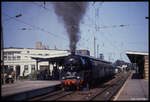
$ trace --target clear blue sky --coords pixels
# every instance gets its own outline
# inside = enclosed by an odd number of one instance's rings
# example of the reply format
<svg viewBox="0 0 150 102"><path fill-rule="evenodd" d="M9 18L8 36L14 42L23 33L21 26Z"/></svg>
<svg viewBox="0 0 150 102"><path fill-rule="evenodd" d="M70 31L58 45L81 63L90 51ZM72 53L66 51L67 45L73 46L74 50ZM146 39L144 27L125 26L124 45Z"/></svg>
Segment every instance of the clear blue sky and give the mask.
<svg viewBox="0 0 150 102"><path fill-rule="evenodd" d="M114 62L115 60L120 59L120 54L123 60L130 62L124 52L128 50L136 51L149 52L148 49L148 19L145 19L145 17L149 16L148 11L148 2L89 2L89 5L80 25L80 30L81 38L77 45L77 49L86 49L90 50L91 55L94 56L94 35L96 38L96 44L99 44L99 53L104 53L104 59L109 60ZM58 49L64 50L69 49L69 41L64 27L62 22L58 18L55 13L51 2L46 2L45 9L42 2L2 2L2 22L4 38L4 47L12 47L31 48L35 48L35 44L37 41L41 41L43 45L48 45L50 49L54 49L55 44ZM15 16L21 12L22 16L18 18L14 18L16 17ZM128 26L121 27L118 25L126 25ZM20 30L23 28L27 28L27 30ZM15 17L11 19L10 17Z"/></svg>

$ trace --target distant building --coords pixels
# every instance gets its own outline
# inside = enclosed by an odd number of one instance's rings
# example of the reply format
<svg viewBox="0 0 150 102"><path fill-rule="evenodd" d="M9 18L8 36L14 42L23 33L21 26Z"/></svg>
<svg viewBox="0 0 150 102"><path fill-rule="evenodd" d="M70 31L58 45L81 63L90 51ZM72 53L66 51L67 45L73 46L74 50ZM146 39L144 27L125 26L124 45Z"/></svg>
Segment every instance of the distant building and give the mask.
<svg viewBox="0 0 150 102"><path fill-rule="evenodd" d="M89 55L90 57L90 51L86 50L76 50L76 54L78 54Z"/></svg>
<svg viewBox="0 0 150 102"><path fill-rule="evenodd" d="M42 42L36 42L36 49L42 49Z"/></svg>
<svg viewBox="0 0 150 102"><path fill-rule="evenodd" d="M104 60L104 56L103 53L100 53L100 59L103 60Z"/></svg>
<svg viewBox="0 0 150 102"><path fill-rule="evenodd" d="M46 46L47 45L42 45L42 42L36 42L36 49L49 49L48 45Z"/></svg>

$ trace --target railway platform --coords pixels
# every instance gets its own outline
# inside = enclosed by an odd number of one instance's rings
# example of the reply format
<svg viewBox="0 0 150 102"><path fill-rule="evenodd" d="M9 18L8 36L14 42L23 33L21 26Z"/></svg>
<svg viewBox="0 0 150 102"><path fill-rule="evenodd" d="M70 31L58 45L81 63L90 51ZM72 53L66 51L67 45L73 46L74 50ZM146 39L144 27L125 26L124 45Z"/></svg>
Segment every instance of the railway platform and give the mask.
<svg viewBox="0 0 150 102"><path fill-rule="evenodd" d="M55 90L59 87L60 83L59 81L41 81L37 80L33 81L25 80L27 81L23 80L25 81L21 80L23 81L16 81L15 83L11 84L2 85L1 88L1 96L2 100L15 100L13 101L20 100L26 100L26 99L41 95L45 94L49 92L51 92Z"/></svg>
<svg viewBox="0 0 150 102"><path fill-rule="evenodd" d="M115 100L120 101L124 100L123 101L129 100L133 101L131 100L144 100L142 101L146 100L149 100L148 89L149 91L148 87L149 89L148 85L149 87L148 82L148 80L142 79L138 79L138 75L137 77L136 73L132 73L127 80L123 86L117 94L114 99Z"/></svg>

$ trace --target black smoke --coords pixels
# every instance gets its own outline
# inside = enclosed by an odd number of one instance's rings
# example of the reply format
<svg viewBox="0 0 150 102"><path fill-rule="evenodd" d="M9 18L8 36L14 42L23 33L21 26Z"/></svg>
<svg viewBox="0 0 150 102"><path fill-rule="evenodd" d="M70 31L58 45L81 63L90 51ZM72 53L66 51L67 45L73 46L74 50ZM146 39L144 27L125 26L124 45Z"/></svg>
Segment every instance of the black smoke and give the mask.
<svg viewBox="0 0 150 102"><path fill-rule="evenodd" d="M66 29L67 33L69 37L70 43L70 48L71 52L75 52L76 48L76 45L77 43L80 39L80 30L79 26L80 22L83 17L83 16L85 13L86 9L88 5L88 3L86 2L55 2L57 3L53 3L54 8L55 12L56 13L58 17L60 17L63 22Z"/></svg>

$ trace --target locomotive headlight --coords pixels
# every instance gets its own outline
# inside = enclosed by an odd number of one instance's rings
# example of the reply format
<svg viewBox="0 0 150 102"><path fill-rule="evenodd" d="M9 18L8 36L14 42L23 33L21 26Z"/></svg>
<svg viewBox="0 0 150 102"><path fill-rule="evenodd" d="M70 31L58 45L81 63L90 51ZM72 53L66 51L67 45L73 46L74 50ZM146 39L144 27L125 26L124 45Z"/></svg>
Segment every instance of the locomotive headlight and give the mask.
<svg viewBox="0 0 150 102"><path fill-rule="evenodd" d="M77 79L80 79L79 75L78 77L77 75Z"/></svg>
<svg viewBox="0 0 150 102"><path fill-rule="evenodd" d="M66 79L64 78L66 77L62 77L62 80Z"/></svg>

